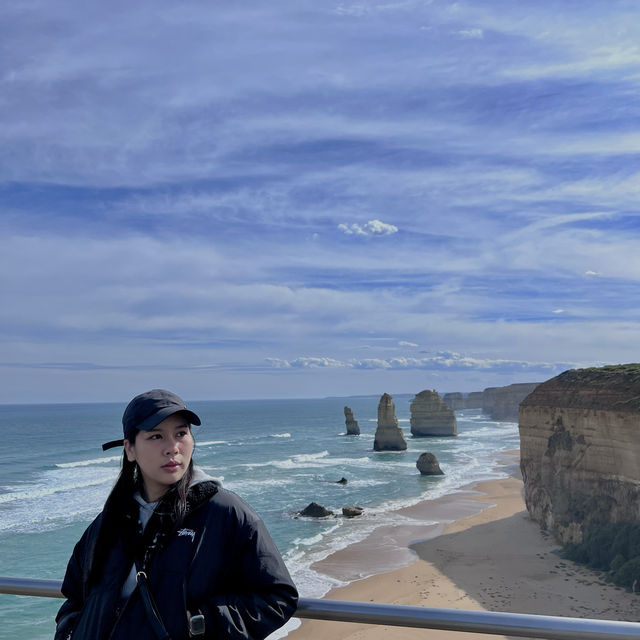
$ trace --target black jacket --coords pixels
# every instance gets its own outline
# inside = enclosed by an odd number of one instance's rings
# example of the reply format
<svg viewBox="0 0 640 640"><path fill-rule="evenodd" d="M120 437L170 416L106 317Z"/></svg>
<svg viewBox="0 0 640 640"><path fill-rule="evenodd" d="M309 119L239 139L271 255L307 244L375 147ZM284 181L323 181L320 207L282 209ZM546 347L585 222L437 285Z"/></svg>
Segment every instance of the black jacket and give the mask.
<svg viewBox="0 0 640 640"><path fill-rule="evenodd" d="M297 592L279 553L261 520L250 507L235 494L219 487L215 482L203 482L190 488L190 507L180 527L170 532L149 561L146 570L151 591L166 629L173 640L189 638L187 609L193 614L199 610L205 617L205 635L198 638L260 640L284 624L294 614L297 603ZM58 612L55 640L99 640L114 639L156 640L137 587L125 602L120 599L121 587L132 566L132 543L130 533L116 534L116 543L107 555L98 580L89 578L99 533L105 514L104 510L88 528L76 546L68 565L62 588L66 600ZM151 519L145 533L152 525Z"/></svg>

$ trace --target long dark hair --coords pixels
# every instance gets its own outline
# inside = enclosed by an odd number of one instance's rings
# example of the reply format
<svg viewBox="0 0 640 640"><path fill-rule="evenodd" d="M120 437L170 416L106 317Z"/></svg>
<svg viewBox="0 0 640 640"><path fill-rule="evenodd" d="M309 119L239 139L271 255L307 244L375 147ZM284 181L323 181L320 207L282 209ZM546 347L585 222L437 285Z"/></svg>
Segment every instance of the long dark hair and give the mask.
<svg viewBox="0 0 640 640"><path fill-rule="evenodd" d="M133 497L136 492L144 493L142 473L136 461L129 461L125 450L123 455L120 473L105 503L90 570L90 580L95 581L99 580L106 558L116 542L117 537L126 532L128 538L133 540L138 532L138 506ZM171 486L161 498L155 512L167 516L173 530L179 528L187 512L188 503L187 498L194 471L193 457L191 459L188 468L180 480ZM138 432L137 430L129 441L133 444Z"/></svg>

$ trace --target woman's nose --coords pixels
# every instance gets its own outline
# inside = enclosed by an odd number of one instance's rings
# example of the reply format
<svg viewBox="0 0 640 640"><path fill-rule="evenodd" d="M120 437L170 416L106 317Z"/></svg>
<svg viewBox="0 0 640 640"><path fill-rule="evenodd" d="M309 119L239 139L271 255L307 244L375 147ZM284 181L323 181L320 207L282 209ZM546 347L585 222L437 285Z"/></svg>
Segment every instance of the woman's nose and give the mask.
<svg viewBox="0 0 640 640"><path fill-rule="evenodd" d="M178 447L178 441L175 439L171 439L167 441L167 448L166 446L167 453L173 453L177 451Z"/></svg>

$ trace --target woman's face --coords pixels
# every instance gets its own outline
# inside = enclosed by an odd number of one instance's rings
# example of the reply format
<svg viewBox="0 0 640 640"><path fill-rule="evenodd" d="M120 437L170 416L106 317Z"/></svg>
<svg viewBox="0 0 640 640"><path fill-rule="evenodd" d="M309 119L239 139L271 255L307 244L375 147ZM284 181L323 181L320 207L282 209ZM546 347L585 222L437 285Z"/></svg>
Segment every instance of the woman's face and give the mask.
<svg viewBox="0 0 640 640"><path fill-rule="evenodd" d="M179 412L168 417L150 431L138 431L134 444L125 439L124 444L127 457L130 462L137 462L142 475L145 499L152 502L160 498L167 491L170 486L181 479L187 471L191 460L194 444L188 420Z"/></svg>

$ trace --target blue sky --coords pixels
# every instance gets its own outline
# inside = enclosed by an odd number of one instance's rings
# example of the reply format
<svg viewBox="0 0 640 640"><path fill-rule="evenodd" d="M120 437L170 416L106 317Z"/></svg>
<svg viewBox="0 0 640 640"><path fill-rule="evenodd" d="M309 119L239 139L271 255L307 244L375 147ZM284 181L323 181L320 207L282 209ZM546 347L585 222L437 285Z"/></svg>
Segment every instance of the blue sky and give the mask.
<svg viewBox="0 0 640 640"><path fill-rule="evenodd" d="M0 7L3 49L0 59L0 292L0 402L123 401L150 387L167 387L190 399L255 398L480 390L488 386L547 379L568 368L639 360L640 344L640 7L634 2L391 1L387 2L165 2L60 3L9 0Z"/></svg>

